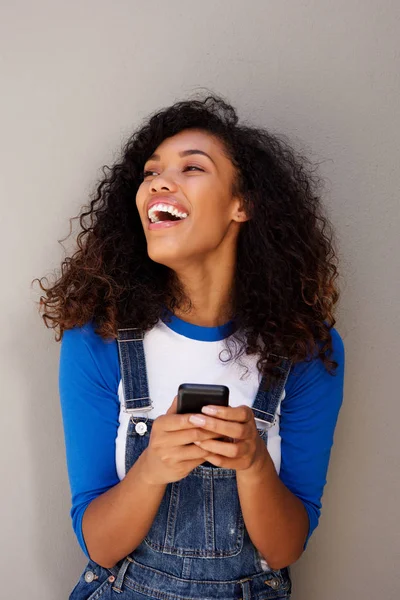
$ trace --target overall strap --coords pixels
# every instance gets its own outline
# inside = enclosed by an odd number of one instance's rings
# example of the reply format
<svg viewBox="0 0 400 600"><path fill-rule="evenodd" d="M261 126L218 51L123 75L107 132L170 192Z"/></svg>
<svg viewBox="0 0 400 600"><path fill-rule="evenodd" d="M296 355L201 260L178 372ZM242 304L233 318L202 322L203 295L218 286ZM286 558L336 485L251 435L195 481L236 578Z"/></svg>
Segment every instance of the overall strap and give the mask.
<svg viewBox="0 0 400 600"><path fill-rule="evenodd" d="M117 340L121 375L124 394L124 399L123 408L125 412L134 412L140 409L151 409L152 405L149 393L145 357L143 341L144 335L142 330L138 328L120 328L118 332Z"/></svg>
<svg viewBox="0 0 400 600"><path fill-rule="evenodd" d="M281 360L280 364L276 368L278 375L276 381L266 389L266 384L265 377L262 378L260 384L257 394L252 406L254 417L263 421L267 426L271 426L274 424L276 411L288 378L292 363L287 357L280 356Z"/></svg>

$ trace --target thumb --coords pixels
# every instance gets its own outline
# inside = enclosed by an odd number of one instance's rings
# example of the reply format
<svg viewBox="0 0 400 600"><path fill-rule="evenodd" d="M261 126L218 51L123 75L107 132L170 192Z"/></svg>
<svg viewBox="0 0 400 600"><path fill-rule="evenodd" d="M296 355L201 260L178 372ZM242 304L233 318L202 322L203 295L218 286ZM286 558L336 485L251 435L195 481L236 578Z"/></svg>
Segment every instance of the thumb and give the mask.
<svg viewBox="0 0 400 600"><path fill-rule="evenodd" d="M177 410L177 396L175 396L172 403L168 409L166 413L167 414L176 414Z"/></svg>

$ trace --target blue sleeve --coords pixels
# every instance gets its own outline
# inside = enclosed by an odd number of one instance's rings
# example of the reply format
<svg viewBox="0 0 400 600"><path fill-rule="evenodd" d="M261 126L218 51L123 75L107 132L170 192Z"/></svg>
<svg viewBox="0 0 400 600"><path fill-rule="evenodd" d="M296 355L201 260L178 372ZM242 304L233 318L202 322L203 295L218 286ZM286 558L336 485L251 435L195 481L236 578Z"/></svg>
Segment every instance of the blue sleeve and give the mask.
<svg viewBox="0 0 400 600"><path fill-rule="evenodd" d="M331 329L333 352L330 358L339 363L335 375L330 375L320 359L295 364L292 368L286 384L286 395L281 405L280 431L281 441L281 459L280 478L287 488L303 502L309 518L309 529L304 549L312 533L317 526L322 505L321 500L324 489L335 428L343 397L344 363L345 356L343 342L335 328Z"/></svg>
<svg viewBox="0 0 400 600"><path fill-rule="evenodd" d="M74 531L84 553L90 558L82 532L82 519L85 510L92 500L119 482L115 460L115 443L119 421L119 408L118 389L120 374L116 341L105 341L95 332L91 322L82 327L77 327L65 331L61 342L59 372L59 390L63 423L68 473L72 499L71 517Z"/></svg>

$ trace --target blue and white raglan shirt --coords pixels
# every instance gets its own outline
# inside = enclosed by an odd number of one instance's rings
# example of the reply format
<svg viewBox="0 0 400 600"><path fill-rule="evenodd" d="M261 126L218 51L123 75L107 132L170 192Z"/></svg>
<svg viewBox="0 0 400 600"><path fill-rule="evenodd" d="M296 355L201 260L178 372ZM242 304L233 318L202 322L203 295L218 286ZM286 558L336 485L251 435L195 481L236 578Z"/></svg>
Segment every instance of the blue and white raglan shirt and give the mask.
<svg viewBox="0 0 400 600"><path fill-rule="evenodd" d="M130 415L123 410L123 391L116 340L107 341L95 333L93 321L64 332L61 344L59 372L59 388L64 430L68 472L72 498L71 516L74 530L82 550L89 557L82 531L82 519L85 510L92 500L117 484L125 475L125 441ZM329 375L320 359L293 364L280 401L274 425L268 431L267 447L282 482L303 502L309 518L309 529L306 544L318 522L335 427L343 396L344 360L343 341L334 327L331 331L333 346L332 359L339 364L335 375ZM262 378L256 367L257 355L243 356L237 361L223 361L224 339L233 335L233 322L220 327L204 327L193 325L173 316L171 322L160 321L143 336L149 391L153 407L146 412L139 408L138 414L153 419L166 412L173 400L181 383L210 383L227 385L230 390L229 406L252 405ZM256 419L257 428L264 424Z"/></svg>

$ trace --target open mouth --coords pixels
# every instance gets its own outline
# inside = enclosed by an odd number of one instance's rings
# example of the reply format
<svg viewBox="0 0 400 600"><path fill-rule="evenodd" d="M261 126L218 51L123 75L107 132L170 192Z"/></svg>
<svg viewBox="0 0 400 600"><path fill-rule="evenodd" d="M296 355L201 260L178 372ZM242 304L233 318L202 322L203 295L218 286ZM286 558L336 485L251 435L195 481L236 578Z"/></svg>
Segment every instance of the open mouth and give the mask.
<svg viewBox="0 0 400 600"><path fill-rule="evenodd" d="M164 221L178 221L186 219L189 215L185 212L179 211L178 209L170 205L160 203L152 206L148 211L148 218L151 223L156 223Z"/></svg>

